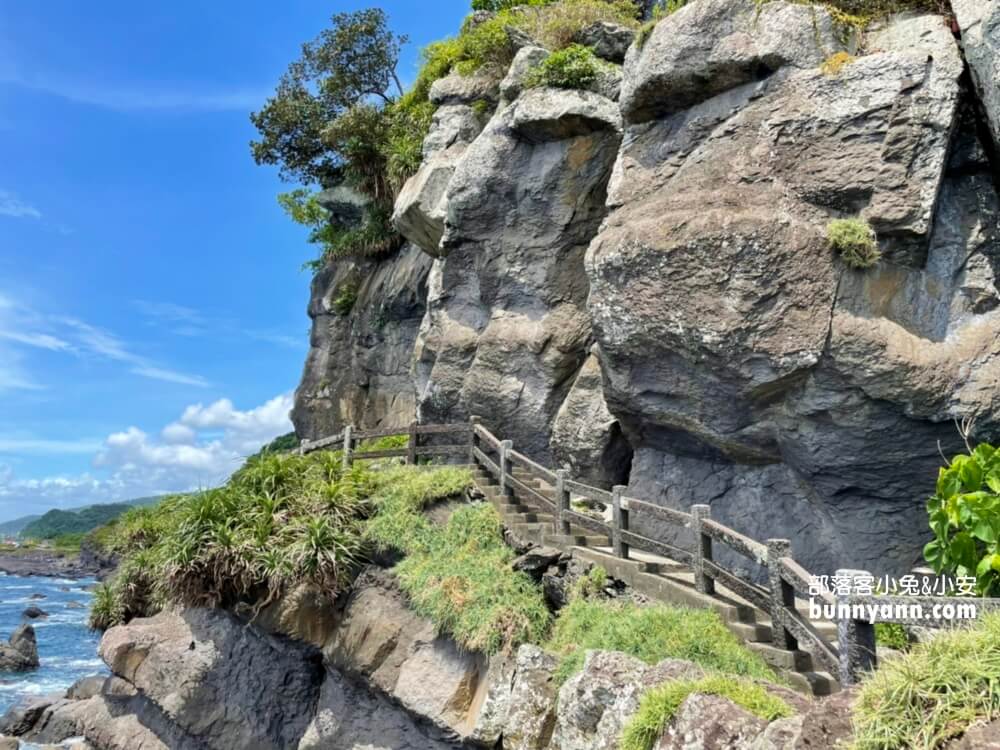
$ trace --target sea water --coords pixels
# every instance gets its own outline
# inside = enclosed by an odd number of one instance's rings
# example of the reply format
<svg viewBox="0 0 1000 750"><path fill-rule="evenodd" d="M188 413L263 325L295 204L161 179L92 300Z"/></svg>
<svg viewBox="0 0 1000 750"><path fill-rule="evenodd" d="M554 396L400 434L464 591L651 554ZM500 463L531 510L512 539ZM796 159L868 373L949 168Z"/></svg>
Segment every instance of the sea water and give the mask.
<svg viewBox="0 0 1000 750"><path fill-rule="evenodd" d="M24 622L35 628L40 665L36 670L20 673L0 672L0 716L11 706L34 697L64 692L79 678L95 674L109 674L96 652L100 636L87 628L88 613L92 594L86 589L94 584L94 579L75 580L49 577L22 577L0 573L0 640L7 640L15 629ZM23 617L23 610L33 604L48 613L48 617L31 620ZM31 594L42 594L45 598L33 599ZM70 603L82 605L76 609Z"/></svg>

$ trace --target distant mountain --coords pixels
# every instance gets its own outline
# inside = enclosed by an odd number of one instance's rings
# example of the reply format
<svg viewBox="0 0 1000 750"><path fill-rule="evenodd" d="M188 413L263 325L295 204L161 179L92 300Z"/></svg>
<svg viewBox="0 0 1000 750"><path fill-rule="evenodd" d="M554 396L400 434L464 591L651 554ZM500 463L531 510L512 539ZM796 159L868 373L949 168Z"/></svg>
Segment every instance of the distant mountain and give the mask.
<svg viewBox="0 0 1000 750"><path fill-rule="evenodd" d="M156 496L136 499L120 503L98 504L69 509L53 509L42 515L29 515L0 524L0 536L17 536L33 539L52 539L62 534L73 533L86 533L113 520L132 507L153 504L160 500L161 496Z"/></svg>

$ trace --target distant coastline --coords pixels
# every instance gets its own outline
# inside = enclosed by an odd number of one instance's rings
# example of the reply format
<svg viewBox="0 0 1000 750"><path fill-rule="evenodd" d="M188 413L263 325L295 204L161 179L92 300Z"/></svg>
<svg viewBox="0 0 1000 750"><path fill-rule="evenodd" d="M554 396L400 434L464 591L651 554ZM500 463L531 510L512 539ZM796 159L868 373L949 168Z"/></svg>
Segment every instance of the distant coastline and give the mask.
<svg viewBox="0 0 1000 750"><path fill-rule="evenodd" d="M106 555L98 553L85 545L78 554L45 549L17 550L0 550L0 571L10 575L56 577L73 579L92 577L100 580L108 576L116 568L116 560Z"/></svg>

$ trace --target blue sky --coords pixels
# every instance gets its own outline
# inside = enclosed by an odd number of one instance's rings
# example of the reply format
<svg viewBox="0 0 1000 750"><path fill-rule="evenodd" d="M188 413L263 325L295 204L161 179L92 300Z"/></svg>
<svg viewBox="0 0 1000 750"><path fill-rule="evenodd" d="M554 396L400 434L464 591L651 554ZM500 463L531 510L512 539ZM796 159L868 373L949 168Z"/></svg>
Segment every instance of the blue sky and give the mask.
<svg viewBox="0 0 1000 750"><path fill-rule="evenodd" d="M315 253L275 203L275 194L285 188L272 169L254 166L247 145L255 135L247 115L262 103L299 47L328 24L331 13L367 7L367 3L268 2L158 3L0 0L0 520L50 509L186 489L219 481L261 442L291 429L286 416L307 348L309 322L305 314L310 276L299 267ZM412 37L400 66L404 81L414 77L419 47L455 31L468 8L468 0L440 0L434 3L382 2L396 31Z"/></svg>

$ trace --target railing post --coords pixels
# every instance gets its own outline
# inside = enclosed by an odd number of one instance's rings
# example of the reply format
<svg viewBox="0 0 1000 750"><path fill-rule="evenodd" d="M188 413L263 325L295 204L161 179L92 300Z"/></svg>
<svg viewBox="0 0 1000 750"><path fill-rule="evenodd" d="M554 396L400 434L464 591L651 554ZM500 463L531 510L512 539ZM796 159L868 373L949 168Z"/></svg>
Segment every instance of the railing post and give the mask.
<svg viewBox="0 0 1000 750"><path fill-rule="evenodd" d="M782 579L781 572L780 558L791 556L791 542L786 539L768 539L767 544L767 565L770 588L772 630L772 642L775 647L786 650L795 651L798 647L797 640L785 626L786 609L795 609L795 592L793 587L788 584Z"/></svg>
<svg viewBox="0 0 1000 750"><path fill-rule="evenodd" d="M471 429L470 444L469 463L474 466L478 466L478 460L476 454L476 450L478 447L478 437L476 431L476 427L481 423L481 418L477 416L471 416L469 421Z"/></svg>
<svg viewBox="0 0 1000 750"><path fill-rule="evenodd" d="M571 534L571 527L566 514L571 509L570 500L570 492L566 489L565 484L568 473L567 470L556 470L555 498L557 509L557 514L558 530L561 535L568 536Z"/></svg>
<svg viewBox="0 0 1000 750"><path fill-rule="evenodd" d="M507 479L510 468L510 460L508 455L509 451L513 449L513 442L510 440L505 440L500 443L499 458L499 494L501 498L509 499L513 494Z"/></svg>
<svg viewBox="0 0 1000 750"><path fill-rule="evenodd" d="M628 511L627 507L623 507L623 497L626 486L614 486L612 492L612 500L613 512L612 516L613 526L613 547L614 553L618 558L628 559L629 555L629 545L622 541L622 530L627 531L629 522Z"/></svg>
<svg viewBox="0 0 1000 750"><path fill-rule="evenodd" d="M417 430L418 422L415 420L410 422L409 430L408 451L406 459L406 463L410 465L415 465L417 461L417 456L416 451L417 447L418 435Z"/></svg>
<svg viewBox="0 0 1000 750"><path fill-rule="evenodd" d="M305 448L309 441L304 437L300 442L298 449L298 453L301 457L306 454Z"/></svg>
<svg viewBox="0 0 1000 750"><path fill-rule="evenodd" d="M352 425L347 424L344 428L343 439L343 465L345 469L350 468L352 461L352 444L353 440L352 435L353 430Z"/></svg>
<svg viewBox="0 0 1000 750"><path fill-rule="evenodd" d="M711 512L710 505L695 505L691 507L692 523L692 530L694 538L694 555L693 562L695 585L697 590L701 593L711 595L715 593L715 580L707 574L703 562L713 560L712 538L702 530L702 520L710 518Z"/></svg>
<svg viewBox="0 0 1000 750"><path fill-rule="evenodd" d="M855 619L851 617L849 596L841 595L836 596L838 614L843 610L848 616L843 618L837 617L838 639L838 647L840 662L840 670L839 679L842 686L854 685L860 682L865 673L874 670L877 666L877 656L874 624L865 619ZM854 589L853 581L859 577L871 581L871 574L865 571L842 569L835 572L838 579L850 578Z"/></svg>

